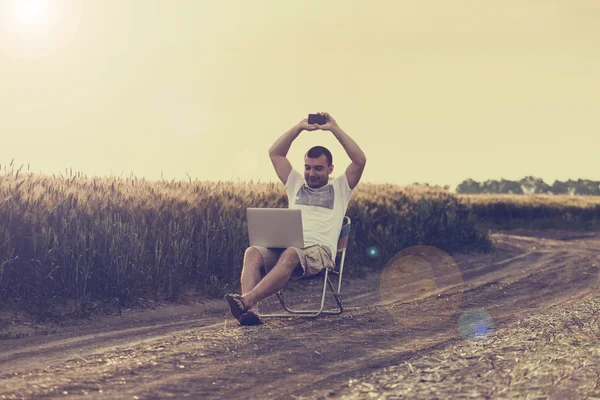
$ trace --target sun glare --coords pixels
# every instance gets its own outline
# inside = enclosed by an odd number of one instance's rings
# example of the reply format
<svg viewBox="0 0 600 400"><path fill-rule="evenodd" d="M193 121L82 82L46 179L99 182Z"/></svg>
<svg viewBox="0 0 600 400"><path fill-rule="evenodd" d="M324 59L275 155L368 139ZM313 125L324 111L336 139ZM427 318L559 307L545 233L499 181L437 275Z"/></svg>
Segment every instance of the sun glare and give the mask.
<svg viewBox="0 0 600 400"><path fill-rule="evenodd" d="M18 0L13 3L13 9L15 21L16 24L22 27L33 27L41 25L48 21L48 2L43 0Z"/></svg>
<svg viewBox="0 0 600 400"><path fill-rule="evenodd" d="M75 35L81 19L83 6L83 0L0 0L0 53L5 53L18 58L36 58L67 45Z"/></svg>

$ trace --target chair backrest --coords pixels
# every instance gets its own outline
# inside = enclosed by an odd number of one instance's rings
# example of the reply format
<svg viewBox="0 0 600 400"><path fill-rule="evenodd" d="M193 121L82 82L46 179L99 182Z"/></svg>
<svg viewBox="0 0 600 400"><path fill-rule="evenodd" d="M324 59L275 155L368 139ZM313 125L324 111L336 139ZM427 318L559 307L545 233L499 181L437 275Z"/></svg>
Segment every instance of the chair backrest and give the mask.
<svg viewBox="0 0 600 400"><path fill-rule="evenodd" d="M338 265L338 258L340 258L342 254L347 248L350 229L351 225L351 221L349 217L345 216L343 220L342 228L341 229L340 236L338 240L336 258L336 265Z"/></svg>

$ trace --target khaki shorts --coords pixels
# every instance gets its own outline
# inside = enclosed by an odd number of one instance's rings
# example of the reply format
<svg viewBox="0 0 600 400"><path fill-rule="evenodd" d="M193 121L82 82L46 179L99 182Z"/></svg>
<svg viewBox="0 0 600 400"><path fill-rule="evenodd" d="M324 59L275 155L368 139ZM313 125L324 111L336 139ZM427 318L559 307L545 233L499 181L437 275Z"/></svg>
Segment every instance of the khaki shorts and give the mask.
<svg viewBox="0 0 600 400"><path fill-rule="evenodd" d="M334 269L335 264L332 258L331 251L328 246L317 244L303 248L289 247L296 251L300 260L300 266L293 273L291 279L295 280L312 276L317 274L326 268ZM251 246L260 251L264 259L266 272L270 271L276 264L280 256L287 249L283 248L268 248L261 246Z"/></svg>

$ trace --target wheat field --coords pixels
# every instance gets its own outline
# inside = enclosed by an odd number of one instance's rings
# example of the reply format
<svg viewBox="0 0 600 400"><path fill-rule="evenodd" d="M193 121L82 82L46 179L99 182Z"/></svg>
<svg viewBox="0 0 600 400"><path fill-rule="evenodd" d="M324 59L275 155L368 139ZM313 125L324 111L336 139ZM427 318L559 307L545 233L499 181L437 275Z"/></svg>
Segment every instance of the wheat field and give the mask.
<svg viewBox="0 0 600 400"><path fill-rule="evenodd" d="M88 178L80 174L42 175L5 169L0 181L0 304L13 303L38 315L47 314L54 300L69 300L78 315L86 315L94 303L112 303L122 306L137 299L176 299L188 289L206 296L217 296L237 285L248 240L245 210L249 207L287 207L287 197L280 183L201 181L149 181L136 178ZM486 251L492 248L485 229L480 226L482 216L486 216L509 203L492 196L486 201L484 197L458 196L438 188L361 183L355 190L347 211L352 223L346 259L347 273L358 275L384 267L386 261L403 248L420 244L433 246L450 253L456 251ZM587 210L589 205L564 205L560 203L543 205L560 217L565 209ZM511 208L540 208L538 204L519 204L520 199L513 195ZM595 202L592 220L597 221L598 206Z"/></svg>

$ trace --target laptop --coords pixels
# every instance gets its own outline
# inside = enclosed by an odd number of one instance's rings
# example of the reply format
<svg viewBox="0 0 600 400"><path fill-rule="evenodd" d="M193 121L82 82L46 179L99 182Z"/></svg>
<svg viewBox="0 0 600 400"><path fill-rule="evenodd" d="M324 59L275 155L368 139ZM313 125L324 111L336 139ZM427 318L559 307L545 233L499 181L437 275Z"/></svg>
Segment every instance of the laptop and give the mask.
<svg viewBox="0 0 600 400"><path fill-rule="evenodd" d="M292 247L304 248L304 243L302 221L300 209L279 208L247 208L246 212L247 216L248 227L249 245L252 246L256 245L271 248L285 248Z"/></svg>

